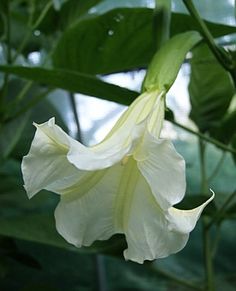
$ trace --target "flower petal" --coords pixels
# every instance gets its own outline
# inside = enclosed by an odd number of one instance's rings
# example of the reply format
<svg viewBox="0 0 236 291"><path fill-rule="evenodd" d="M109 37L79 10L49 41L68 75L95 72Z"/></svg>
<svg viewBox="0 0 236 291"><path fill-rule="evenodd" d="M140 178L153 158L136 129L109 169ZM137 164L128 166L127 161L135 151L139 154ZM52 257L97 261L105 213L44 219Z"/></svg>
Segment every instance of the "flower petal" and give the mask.
<svg viewBox="0 0 236 291"><path fill-rule="evenodd" d="M68 188L64 189L61 193L61 199L55 211L56 225L58 232L69 242L78 247L91 245L96 240L103 240L107 239L116 232L114 225L114 203L118 189L123 167L119 165L117 165L107 169L94 172L88 174L78 183Z"/></svg>
<svg viewBox="0 0 236 291"><path fill-rule="evenodd" d="M135 194L131 205L129 219L125 232L128 248L124 253L125 259L134 261L142 264L144 260L151 260L165 257L182 249L185 245L188 239L188 235L177 231L170 231L168 227L169 223L165 216L165 211L162 210L156 201L147 182L144 178L140 177L138 181Z"/></svg>
<svg viewBox="0 0 236 291"><path fill-rule="evenodd" d="M185 162L181 155L177 153L171 141L164 139L157 139L146 131L143 143L134 155L134 157L138 162L138 166L143 175L149 184L151 188L152 192L156 199L156 200L163 209L167 209L173 205L181 201L185 193L186 186L185 175Z"/></svg>
<svg viewBox="0 0 236 291"><path fill-rule="evenodd" d="M75 165L78 169L85 170L94 170L103 169L109 167L123 159L124 156L128 155L139 139L144 130L145 125L144 122L150 112L155 101L159 93L153 92L143 94L136 99L118 121L103 142L93 147L87 147L68 136L60 127L55 124L55 119L53 118L46 122L40 125L36 125L37 129L42 133L37 132L29 154L32 162L32 155L39 158L49 158L48 163L49 165L54 157L54 150L48 148L52 143L58 147L57 152L63 152L63 155L67 153L67 158L71 164ZM28 163L25 161L29 161L29 156L22 163ZM50 150L53 153L50 158ZM39 142L40 146L37 145Z"/></svg>
<svg viewBox="0 0 236 291"><path fill-rule="evenodd" d="M129 154L138 141L144 130L145 126L145 120L148 116L155 102L158 97L158 93L154 91L155 92L146 92L139 96L128 108L123 114L112 129L101 143L92 147L82 149L75 143L71 143L71 147L68 156L69 161L80 169L89 170L96 170L109 167L123 159L124 156Z"/></svg>
<svg viewBox="0 0 236 291"><path fill-rule="evenodd" d="M69 146L69 138L59 127L55 126L55 121L53 117L47 122L40 125L35 125L37 129L28 155L23 158L22 165L22 170L25 187L27 193L30 198L36 194L39 190L45 189L56 192L60 188L73 183L78 180L82 173L67 161L67 154Z"/></svg>
<svg viewBox="0 0 236 291"><path fill-rule="evenodd" d="M168 211L168 212L167 216L166 216L170 223L169 228L175 231L178 231L183 233L187 233L191 232L194 228L196 224L196 223L200 216L203 210L206 206L208 204L212 201L214 197L214 193L212 192L213 194L206 202L199 206L193 209L189 210L180 210L173 207L171 207Z"/></svg>

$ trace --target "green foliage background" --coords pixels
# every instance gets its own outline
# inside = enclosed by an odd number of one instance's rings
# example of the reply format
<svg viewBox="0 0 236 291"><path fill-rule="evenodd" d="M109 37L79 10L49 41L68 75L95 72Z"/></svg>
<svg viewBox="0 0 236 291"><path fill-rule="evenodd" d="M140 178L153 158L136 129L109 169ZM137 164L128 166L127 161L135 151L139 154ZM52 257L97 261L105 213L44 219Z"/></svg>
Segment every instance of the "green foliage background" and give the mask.
<svg viewBox="0 0 236 291"><path fill-rule="evenodd" d="M236 216L235 184L236 178L235 164L236 156L236 116L235 83L232 77L235 71L235 38L236 28L226 20L234 18L232 4L228 1L194 1L202 17L209 17L205 22L217 44L217 49L227 48L227 53L231 60L232 67L228 69L222 65L204 40L195 46L185 62L189 63L191 70L189 88L191 107L190 117L198 128L194 132L185 125L181 126L173 118L173 114L165 115L181 133L184 129L189 134L185 141L175 140L177 149L185 158L187 165L187 189L186 198L178 206L189 209L203 202L209 194L202 184L203 166L205 170L209 186L216 192L216 198L206 210L183 251L166 259L140 265L124 261L121 254L126 245L122 236L115 236L106 242L97 242L89 248L76 249L64 241L56 232L54 223L53 212L59 198L44 191L29 201L23 188L20 167L22 156L28 152L34 133L32 122L43 122L54 116L61 127L68 131L63 114L59 113L48 97L54 90L61 89L73 101L73 93L79 93L128 105L138 96L138 92L107 83L101 80L102 75L146 69L156 51L161 45L156 34L164 33L167 28L170 37L191 30L201 31L199 24L193 16L188 14L182 1L172 1L171 23L169 27L163 26L159 12L149 7L150 1L138 0L129 1L99 0L56 0L52 1L16 0L0 0L0 224L0 290L18 290L22 291L53 290L102 290L207 290L235 290L236 282L236 246L235 220ZM204 231L206 224L213 222L207 234L210 244L210 256L207 250ZM29 57L32 52L40 52L39 62L36 67ZM209 259L213 272L214 285L209 283ZM60 108L60 101L54 100Z"/></svg>

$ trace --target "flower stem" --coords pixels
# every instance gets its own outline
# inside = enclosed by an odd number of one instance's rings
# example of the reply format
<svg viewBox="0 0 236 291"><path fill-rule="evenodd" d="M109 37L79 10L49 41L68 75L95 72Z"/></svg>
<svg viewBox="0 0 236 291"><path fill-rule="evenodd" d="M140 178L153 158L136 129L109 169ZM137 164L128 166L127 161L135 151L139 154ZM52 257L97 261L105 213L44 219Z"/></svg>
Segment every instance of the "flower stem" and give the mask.
<svg viewBox="0 0 236 291"><path fill-rule="evenodd" d="M173 120L170 121L170 122L178 127L183 129L188 132L197 136L201 139L209 143L213 144L219 148L220 148L225 151L230 152L234 154L236 154L236 150L228 146L223 143L222 143L215 139L207 136L206 135L199 132L197 132Z"/></svg>

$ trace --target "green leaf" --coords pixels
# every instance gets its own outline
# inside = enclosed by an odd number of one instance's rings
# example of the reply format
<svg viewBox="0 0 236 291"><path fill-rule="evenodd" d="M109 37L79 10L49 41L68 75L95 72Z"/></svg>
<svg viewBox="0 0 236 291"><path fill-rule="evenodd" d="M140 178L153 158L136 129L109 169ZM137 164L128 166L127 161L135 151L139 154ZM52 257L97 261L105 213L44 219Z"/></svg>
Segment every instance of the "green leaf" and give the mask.
<svg viewBox="0 0 236 291"><path fill-rule="evenodd" d="M70 249L70 245L65 242L59 235L56 231L54 222L53 218L53 214L49 215L50 214L44 214L40 213L40 214L27 214L19 216L5 217L0 217L0 234L5 236L41 243Z"/></svg>
<svg viewBox="0 0 236 291"><path fill-rule="evenodd" d="M211 53L206 45L202 45L193 50L193 57L191 60L191 74L189 88L190 99L192 107L190 115L191 118L196 124L202 132L208 131L221 122L221 120L226 112L234 93L234 88L229 75L220 65Z"/></svg>
<svg viewBox="0 0 236 291"><path fill-rule="evenodd" d="M223 142L228 144L231 143L236 135L236 126L235 128L236 120L236 95L234 95L227 111L220 122L216 122L218 123L212 128L210 132L213 137Z"/></svg>
<svg viewBox="0 0 236 291"><path fill-rule="evenodd" d="M155 52L156 48L156 37L153 37L153 19L154 13L153 9L143 8L119 8L110 11L104 14L77 21L64 32L56 47L53 56L53 62L54 66L92 74L104 74L128 70L133 70L142 67L146 67L149 63ZM172 13L172 17L170 33L171 36L190 30L198 30L194 21L189 15L177 14ZM224 25L206 22L211 32L216 37L236 32L236 28Z"/></svg>
<svg viewBox="0 0 236 291"><path fill-rule="evenodd" d="M104 241L97 241L90 247L76 248L72 245L68 243L57 233L53 216L53 210L51 214L45 213L24 213L16 215L5 217L4 216L0 217L0 235L2 235L28 241L33 242L49 245L66 249L72 251L86 253L98 253L109 254L115 256L122 255L123 250L127 247L126 242L124 236L120 235L114 236L108 240Z"/></svg>
<svg viewBox="0 0 236 291"><path fill-rule="evenodd" d="M45 69L38 67L30 68L32 67L8 66L0 66L0 71L9 73L14 75L51 86L63 89L70 91L84 94L116 102L123 104L128 105L138 96L138 93L112 84L107 83L93 76L81 73L74 72L66 70L54 69Z"/></svg>
<svg viewBox="0 0 236 291"><path fill-rule="evenodd" d="M53 62L56 67L64 68L68 68L79 71L94 74L103 74L121 71L145 66L151 58L155 50L153 45L151 20L153 11L146 9L118 9L110 11L102 15L80 21L76 23L63 34L53 54ZM147 25L147 18L149 18L149 25Z"/></svg>
<svg viewBox="0 0 236 291"><path fill-rule="evenodd" d="M22 117L20 117L15 119L8 123L4 126L2 126L0 133L0 151L1 153L0 157L2 158L6 158L12 151L16 145L22 134L27 122L29 117L27 113Z"/></svg>
<svg viewBox="0 0 236 291"><path fill-rule="evenodd" d="M171 25L171 35L173 35L177 34L181 32L185 32L187 31L194 30L198 31L199 30L198 26L195 21L191 16L185 14L177 13L173 13ZM205 20L204 21L208 28L214 38L217 38L226 35L232 34L236 32L236 28L233 26L226 25Z"/></svg>
<svg viewBox="0 0 236 291"><path fill-rule="evenodd" d="M168 91L171 86L175 80L182 64L188 51L202 39L199 33L194 31L178 34L172 38L165 43L157 52L153 58L149 66L143 85L145 89L149 89L155 87L162 90Z"/></svg>
<svg viewBox="0 0 236 291"><path fill-rule="evenodd" d="M0 165L0 175L1 179L0 188L0 235L4 236L43 244L83 253L100 253L109 254L117 256L121 255L123 251L126 247L126 243L123 235L116 235L105 241L96 241L91 247L77 248L68 243L57 233L53 213L59 198L57 195L50 195L47 191L43 191L33 199L29 200L23 188L23 183L20 170L20 162L10 161Z"/></svg>

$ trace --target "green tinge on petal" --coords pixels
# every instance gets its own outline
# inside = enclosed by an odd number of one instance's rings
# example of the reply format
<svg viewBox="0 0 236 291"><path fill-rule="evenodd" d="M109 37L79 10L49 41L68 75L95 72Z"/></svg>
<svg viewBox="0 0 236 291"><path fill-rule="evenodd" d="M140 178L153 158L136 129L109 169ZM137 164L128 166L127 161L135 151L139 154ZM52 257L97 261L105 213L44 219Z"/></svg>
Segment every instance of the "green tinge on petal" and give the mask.
<svg viewBox="0 0 236 291"><path fill-rule="evenodd" d="M156 100L155 105L154 105L152 110L148 119L147 125L147 129L150 134L157 138L161 137L160 136L161 130L163 125L165 112L165 96L162 95L164 94L160 94Z"/></svg>
<svg viewBox="0 0 236 291"><path fill-rule="evenodd" d="M145 130L147 120L155 105L155 104L160 98L160 93L156 91L151 91L144 93L137 98L123 114L112 129L101 143L90 148L78 148L77 143L71 143L70 149L68 156L69 161L74 164L77 168L85 170L96 170L109 167L122 160L124 156L132 154L133 149L140 140Z"/></svg>
<svg viewBox="0 0 236 291"><path fill-rule="evenodd" d="M130 209L132 205L134 194L139 191L138 186L138 182L140 178L140 173L137 167L136 161L130 156L125 162L122 167L122 174L118 183L119 186L117 190L116 197L114 205L114 222L115 228L118 233L123 233L126 231L128 222L130 217Z"/></svg>

